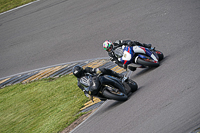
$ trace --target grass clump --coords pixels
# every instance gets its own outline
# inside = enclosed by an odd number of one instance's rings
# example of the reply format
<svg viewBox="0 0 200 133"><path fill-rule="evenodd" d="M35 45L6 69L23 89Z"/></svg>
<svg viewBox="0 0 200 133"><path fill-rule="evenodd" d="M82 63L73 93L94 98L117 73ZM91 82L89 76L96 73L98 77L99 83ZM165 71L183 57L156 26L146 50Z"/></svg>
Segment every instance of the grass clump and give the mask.
<svg viewBox="0 0 200 133"><path fill-rule="evenodd" d="M72 75L68 75L54 80L50 80L46 79L33 82L26 84L18 84L6 87L0 90L0 133L14 132L27 133L27 132L31 133L31 132L35 133L56 132L60 131L72 123L76 119L81 115L76 115L79 111L83 104L89 100L77 86L77 79Z"/></svg>
<svg viewBox="0 0 200 133"><path fill-rule="evenodd" d="M0 13L4 12L17 7L28 3L36 0L0 0Z"/></svg>

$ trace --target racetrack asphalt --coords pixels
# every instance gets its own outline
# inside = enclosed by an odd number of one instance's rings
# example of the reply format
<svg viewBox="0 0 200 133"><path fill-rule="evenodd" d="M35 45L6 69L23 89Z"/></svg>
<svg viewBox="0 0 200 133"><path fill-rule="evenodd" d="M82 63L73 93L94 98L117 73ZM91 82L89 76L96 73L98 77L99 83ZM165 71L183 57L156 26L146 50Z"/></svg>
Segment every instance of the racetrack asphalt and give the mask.
<svg viewBox="0 0 200 133"><path fill-rule="evenodd" d="M139 133L143 132L154 133L188 133L196 128L200 127L200 93L199 82L200 78L199 74L200 70L199 52L200 48L199 36L200 28L200 1L198 0L167 0L147 0L105 0L101 1L95 0L87 0L83 1L73 0L41 0L30 5L11 12L0 15L0 78L22 72L66 62L103 57L107 57L107 53L103 50L102 45L103 41L109 39L113 41L119 39L127 39L136 40L143 43L150 43L165 54L165 58L157 69L138 69L132 73L131 78L139 84L139 90L130 97L129 100L123 103L114 101L109 101L82 124L72 132L74 133L91 132L101 133L103 132L116 133L124 132L129 133Z"/></svg>

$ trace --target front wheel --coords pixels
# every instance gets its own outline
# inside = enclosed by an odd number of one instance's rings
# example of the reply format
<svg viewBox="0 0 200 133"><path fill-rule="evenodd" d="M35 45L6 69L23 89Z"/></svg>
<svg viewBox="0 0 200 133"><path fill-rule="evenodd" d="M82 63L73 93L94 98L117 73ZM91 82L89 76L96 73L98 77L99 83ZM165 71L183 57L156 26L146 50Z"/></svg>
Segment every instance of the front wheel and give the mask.
<svg viewBox="0 0 200 133"><path fill-rule="evenodd" d="M159 61L161 61L164 57L164 55L161 51L155 50L155 52L158 56L159 57Z"/></svg>
<svg viewBox="0 0 200 133"><path fill-rule="evenodd" d="M126 101L128 98L129 97L125 94L121 92L116 92L105 89L102 93L105 98L106 96L106 98L115 100L120 101Z"/></svg>
<svg viewBox="0 0 200 133"><path fill-rule="evenodd" d="M159 62L156 62L149 57L145 58L137 58L137 59L136 63L146 66L153 67L158 67L159 66Z"/></svg>
<svg viewBox="0 0 200 133"><path fill-rule="evenodd" d="M135 92L138 88L138 87L137 83L130 79L129 78L126 82L130 87L131 88L131 92Z"/></svg>

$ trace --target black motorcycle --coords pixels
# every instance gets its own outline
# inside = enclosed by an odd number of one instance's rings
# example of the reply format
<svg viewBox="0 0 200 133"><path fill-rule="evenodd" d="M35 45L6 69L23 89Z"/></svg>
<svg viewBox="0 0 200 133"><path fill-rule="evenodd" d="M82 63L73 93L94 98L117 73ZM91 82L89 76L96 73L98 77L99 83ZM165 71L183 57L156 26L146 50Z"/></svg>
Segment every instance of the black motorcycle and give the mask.
<svg viewBox="0 0 200 133"><path fill-rule="evenodd" d="M88 74L80 79L80 82L82 86L83 86L85 90L84 91L88 92L93 99L93 95L103 101L110 99L120 101L125 101L129 98L128 97L130 94L138 89L138 87L137 83L130 79L125 76L121 79L107 75L92 75L88 73Z"/></svg>

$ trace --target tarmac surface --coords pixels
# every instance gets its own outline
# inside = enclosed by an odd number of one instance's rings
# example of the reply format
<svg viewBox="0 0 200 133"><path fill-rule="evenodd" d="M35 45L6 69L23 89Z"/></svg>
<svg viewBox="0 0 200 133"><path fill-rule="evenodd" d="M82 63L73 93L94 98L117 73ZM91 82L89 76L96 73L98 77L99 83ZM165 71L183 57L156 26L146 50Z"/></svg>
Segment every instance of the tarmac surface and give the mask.
<svg viewBox="0 0 200 133"><path fill-rule="evenodd" d="M151 0L147 1L143 0L129 0L125 1L121 0L103 0L105 1L91 0L82 1L74 0L41 0L32 4L14 11L0 15L0 78L31 70L62 63L97 58L106 57L107 53L102 49L102 43L108 39L114 41L118 39L127 39L136 40L143 43L150 43L165 54L165 58L157 69L138 69L129 77L139 84L139 90L132 95L127 102L108 101L102 106L88 119L72 132L74 133L92 132L99 133L105 132L114 133L119 133L123 132L130 133L139 133L143 132L154 133L188 133L200 127L200 75L200 62L199 58L200 54L200 43L199 39L200 25L200 0L168 0Z"/></svg>

